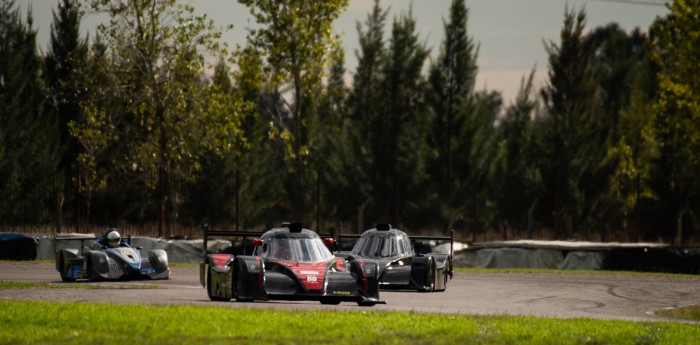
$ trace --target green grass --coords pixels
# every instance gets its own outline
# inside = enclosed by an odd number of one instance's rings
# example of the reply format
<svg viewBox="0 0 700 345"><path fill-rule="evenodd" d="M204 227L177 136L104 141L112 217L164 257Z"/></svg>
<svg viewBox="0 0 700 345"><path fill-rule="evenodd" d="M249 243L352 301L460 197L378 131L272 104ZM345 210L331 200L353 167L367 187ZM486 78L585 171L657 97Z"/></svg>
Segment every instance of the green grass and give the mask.
<svg viewBox="0 0 700 345"><path fill-rule="evenodd" d="M419 313L364 311L306 311L172 305L166 306L122 305L95 303L69 303L0 301L0 344L253 344L528 344L700 344L700 329L697 325L663 322L642 322L578 319L552 319L527 317L440 315Z"/></svg>
<svg viewBox="0 0 700 345"><path fill-rule="evenodd" d="M566 275L591 275L614 276L626 276L649 277L658 277L681 278L700 280L700 275L654 272L623 271L601 270L571 270L549 269L527 268L475 268L455 267L454 271L458 272L473 273L534 273L543 274Z"/></svg>
<svg viewBox="0 0 700 345"><path fill-rule="evenodd" d="M0 260L0 264L46 264L48 263L55 264L55 260Z"/></svg>
<svg viewBox="0 0 700 345"><path fill-rule="evenodd" d="M18 281L14 281L0 280L0 290L13 289L51 289L56 288L60 289L71 288L96 289L154 289L161 288L161 285L151 284L114 284L104 285L92 283L52 283L40 282Z"/></svg>
<svg viewBox="0 0 700 345"><path fill-rule="evenodd" d="M673 318L691 320L700 321L700 305L689 306L680 308L666 309L656 310L655 314L659 316L669 317Z"/></svg>

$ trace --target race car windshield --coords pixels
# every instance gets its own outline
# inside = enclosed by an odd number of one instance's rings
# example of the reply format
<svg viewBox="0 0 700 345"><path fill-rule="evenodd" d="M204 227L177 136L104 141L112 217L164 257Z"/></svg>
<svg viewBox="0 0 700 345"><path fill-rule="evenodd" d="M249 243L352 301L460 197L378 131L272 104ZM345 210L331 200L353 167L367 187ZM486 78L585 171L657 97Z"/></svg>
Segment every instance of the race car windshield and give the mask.
<svg viewBox="0 0 700 345"><path fill-rule="evenodd" d="M302 262L320 262L330 260L333 256L331 253L319 238L273 238L266 241L261 250L258 254L263 258L267 258L287 261Z"/></svg>
<svg viewBox="0 0 700 345"><path fill-rule="evenodd" d="M375 236L362 236L355 246L352 251L355 254L366 257L385 258L393 257L407 253L408 249L404 243L400 241L399 237L389 234L381 235L375 234Z"/></svg>

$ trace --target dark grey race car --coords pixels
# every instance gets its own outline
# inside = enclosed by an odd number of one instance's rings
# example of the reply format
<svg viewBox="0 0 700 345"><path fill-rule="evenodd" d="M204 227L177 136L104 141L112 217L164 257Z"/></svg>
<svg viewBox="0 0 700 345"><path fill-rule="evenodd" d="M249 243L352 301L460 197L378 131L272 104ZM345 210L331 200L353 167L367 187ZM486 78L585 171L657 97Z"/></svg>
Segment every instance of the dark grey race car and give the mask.
<svg viewBox="0 0 700 345"><path fill-rule="evenodd" d="M338 239L340 248L342 248L342 240L356 238L358 239L350 252L342 251L337 252L336 256L343 257L349 264L356 261L371 262L377 262L379 269L380 288L389 289L413 289L424 292L439 291L445 291L448 280L452 278L453 246L453 237L427 236L409 236L402 231L394 228L389 224L378 224L375 229L366 230L362 235L350 234L339 234ZM435 252L434 248L441 243L444 244L449 243L449 249L444 252Z"/></svg>

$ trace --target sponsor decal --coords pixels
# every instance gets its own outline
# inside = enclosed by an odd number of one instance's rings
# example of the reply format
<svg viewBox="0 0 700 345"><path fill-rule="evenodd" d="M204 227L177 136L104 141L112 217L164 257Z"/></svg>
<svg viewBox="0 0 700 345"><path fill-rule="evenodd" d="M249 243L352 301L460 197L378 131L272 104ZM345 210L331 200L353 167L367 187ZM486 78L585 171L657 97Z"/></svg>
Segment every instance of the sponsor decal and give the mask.
<svg viewBox="0 0 700 345"><path fill-rule="evenodd" d="M306 278L307 282L316 282L318 281L318 277L315 275L307 275Z"/></svg>
<svg viewBox="0 0 700 345"><path fill-rule="evenodd" d="M332 292L336 295L349 295L351 294L350 291L336 290L338 291L334 291Z"/></svg>

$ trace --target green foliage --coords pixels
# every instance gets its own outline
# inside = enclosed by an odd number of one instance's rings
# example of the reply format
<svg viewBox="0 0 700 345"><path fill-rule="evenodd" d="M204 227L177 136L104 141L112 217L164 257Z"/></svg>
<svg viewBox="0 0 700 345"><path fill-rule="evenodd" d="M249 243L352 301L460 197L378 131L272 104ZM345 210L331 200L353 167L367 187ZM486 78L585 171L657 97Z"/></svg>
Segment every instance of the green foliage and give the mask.
<svg viewBox="0 0 700 345"><path fill-rule="evenodd" d="M32 28L33 20L30 14L24 23L20 18L20 13L12 0L1 0L0 5L0 102L2 106L0 110L0 196L0 222L5 225L14 226L29 222L49 224L55 220L52 216L58 205L58 194L62 187L62 180L56 173L60 153L57 149L57 135L55 115L47 105L48 101L46 86L41 78L42 62L36 51L36 31Z"/></svg>
<svg viewBox="0 0 700 345"><path fill-rule="evenodd" d="M532 209L536 205L542 189L542 182L540 172L538 168L540 163L537 148L537 124L534 120L538 111L539 103L533 96L535 95L533 81L535 73L534 68L527 78L523 78L520 88L514 103L507 107L504 117L500 123L498 137L504 148L503 156L504 160L499 173L501 177L496 184L500 210L505 221L516 227L525 228L532 232Z"/></svg>
<svg viewBox="0 0 700 345"><path fill-rule="evenodd" d="M341 176L340 193L348 202L346 219L352 219L357 216L357 231L365 231L365 217L370 225L375 221L374 216L366 217L364 213L372 201L373 185L371 181L373 174L371 167L374 152L371 147L372 142L368 139L367 135L372 127L370 122L379 117L381 113L381 103L383 92L381 82L383 75L380 67L386 56L384 37L384 29L387 12L380 7L379 0L375 0L373 9L367 16L364 26L358 22L357 27L360 49L356 54L358 65L354 75L353 83L348 93L346 109L346 116L341 127L341 132L338 136L342 143L336 152L342 163L337 175Z"/></svg>
<svg viewBox="0 0 700 345"><path fill-rule="evenodd" d="M270 74L270 83L266 87L279 97L266 110L272 117L273 133L282 140L285 157L291 163L286 166L290 173L285 182L286 189L293 218L298 220L309 216L311 189L308 178L314 176L309 167L309 157L317 139L309 134L310 114L317 112L318 102L317 95L322 94L322 82L331 53L338 44L339 38L332 32L332 22L337 19L348 4L347 0L322 1L284 0L263 1L239 0L243 4L248 6L259 27L251 30L249 40L266 60ZM291 95L285 94L283 88L289 86Z"/></svg>
<svg viewBox="0 0 700 345"><path fill-rule="evenodd" d="M383 219L401 227L416 210L412 201L424 199L419 184L425 180L425 135L428 124L424 97L425 81L422 75L422 68L429 51L419 40L419 35L416 31L416 21L411 10L398 16L393 22L390 41L385 57L380 66L381 75L380 84L383 96L379 104L380 112L367 120L369 127L364 139L369 141L370 157L369 171L372 203L372 213L368 215L371 219Z"/></svg>
<svg viewBox="0 0 700 345"><path fill-rule="evenodd" d="M297 219L320 230L331 227L363 229L376 222L390 222L409 231L454 229L476 241L479 234L495 229L544 230L544 237L602 239L615 231L617 240L691 239L698 226L700 147L697 84L697 0L678 0L668 7L672 14L654 24L648 38L640 30L624 31L614 23L585 32L585 11L565 11L560 41L544 45L549 57L549 84L539 91L533 83L534 72L524 78L515 102L505 107L498 91L474 91L478 49L467 29L468 11L464 0L453 0L444 23L444 39L432 61L412 12L398 14L385 34L387 12L376 0L364 23L357 23L360 48L351 88L345 88L345 53L331 27L348 5L348 1L242 0L255 20L247 46L232 53L220 41L223 29L178 0L58 0L46 60L38 57L31 16L23 23L11 0L2 0L0 55L0 185L3 223L66 221L149 223L193 225L208 217L210 223L250 228ZM90 43L80 37L80 10L93 10L107 18Z"/></svg>
<svg viewBox="0 0 700 345"><path fill-rule="evenodd" d="M658 66L659 97L654 104L655 117L651 125L652 141L657 145L659 152L654 165L654 173L656 181L655 192L666 202L670 215L668 221L676 223L674 241L679 246L683 238L683 220L687 212L694 214L700 204L700 184L696 175L700 168L700 99L700 76L695 72L700 63L700 30L697 26L700 4L697 0L676 0L670 6L671 14L653 25L651 31L652 59Z"/></svg>
<svg viewBox="0 0 700 345"><path fill-rule="evenodd" d="M96 78L86 81L92 91L86 106L86 120L74 123L73 134L88 148L84 159L88 167L95 167L95 157L106 153L112 166L123 174L144 178L144 173L156 176L155 180L145 180L145 186L158 192L160 199L159 211L169 222L180 200L171 187L176 180L187 180L201 167L200 159L209 153L220 155L240 147L242 139L240 118L248 106L238 97L231 97L229 91L208 83L201 78L206 68L212 68L206 60L207 56L225 57L228 53L225 46L218 42L222 32L205 16L195 16L193 7L171 0L106 1L95 0L89 2L91 9L106 14L110 19L107 24L100 25L99 31L106 41L107 53L103 58L93 60Z"/></svg>
<svg viewBox="0 0 700 345"><path fill-rule="evenodd" d="M454 0L450 6L449 21L444 23L445 36L436 62L431 65L429 76L429 88L426 98L430 108L432 127L427 139L431 149L428 158L428 172L431 181L435 181L433 194L431 198L432 204L438 206L434 212L438 212L443 220L447 220L447 228L451 229L456 221L464 219L464 210L465 177L469 175L466 171L456 169L460 161L466 158L463 152L455 149L463 145L462 141L468 141L474 139L463 132L469 121L468 112L463 110L474 100L474 86L477 70L476 62L478 50L467 31L468 11L464 0Z"/></svg>
<svg viewBox="0 0 700 345"><path fill-rule="evenodd" d="M576 13L567 11L561 35L561 42L559 46L551 43L546 47L550 60L549 83L542 92L547 112L547 116L541 146L544 158L541 167L541 175L545 184L545 193L540 214L551 215L549 222L556 238L567 237L578 231L577 227L595 228L597 220L594 216L601 213L597 208L605 206L595 204L597 194L605 188L604 174L600 169L600 163L606 151L605 147L609 129L605 125L605 119L600 109L600 93L595 75L592 52L585 49L584 42L585 13L582 9Z"/></svg>
<svg viewBox="0 0 700 345"><path fill-rule="evenodd" d="M60 0L58 4L58 13L54 12L51 33L49 49L44 61L44 78L48 86L52 102L49 103L57 116L60 142L59 147L61 155L60 166L61 172L64 176L64 180L59 217L64 209L69 210L73 222L78 222L80 195L76 186L79 180L78 157L82 150L80 143L69 132L69 122L80 121L82 114L80 103L83 99L84 92L81 87L80 78L86 72L83 68L87 55L87 41L80 38L80 13L79 3L74 0ZM61 225L59 221L57 231L61 232Z"/></svg>

